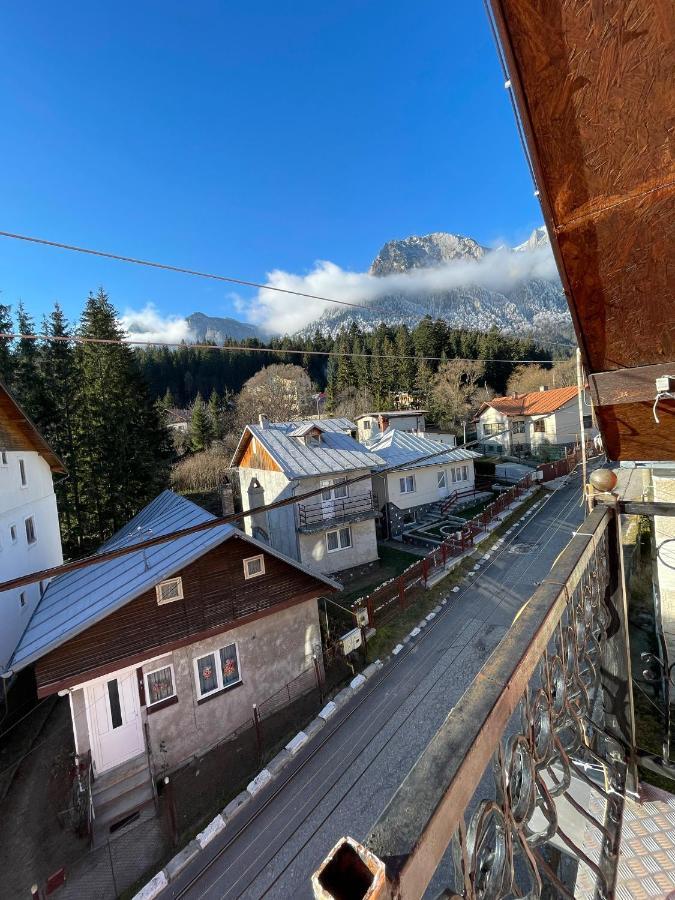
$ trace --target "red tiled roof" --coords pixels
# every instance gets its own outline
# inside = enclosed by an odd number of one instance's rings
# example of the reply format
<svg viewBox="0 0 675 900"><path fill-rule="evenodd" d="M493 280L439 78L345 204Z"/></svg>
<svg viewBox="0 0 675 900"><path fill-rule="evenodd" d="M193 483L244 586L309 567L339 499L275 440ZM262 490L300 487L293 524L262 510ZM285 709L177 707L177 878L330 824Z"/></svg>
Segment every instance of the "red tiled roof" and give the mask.
<svg viewBox="0 0 675 900"><path fill-rule="evenodd" d="M508 416L539 415L552 413L576 397L578 390L576 386L572 386L542 391L538 391L519 395L515 397L502 397L494 398L484 404L483 409L489 406Z"/></svg>

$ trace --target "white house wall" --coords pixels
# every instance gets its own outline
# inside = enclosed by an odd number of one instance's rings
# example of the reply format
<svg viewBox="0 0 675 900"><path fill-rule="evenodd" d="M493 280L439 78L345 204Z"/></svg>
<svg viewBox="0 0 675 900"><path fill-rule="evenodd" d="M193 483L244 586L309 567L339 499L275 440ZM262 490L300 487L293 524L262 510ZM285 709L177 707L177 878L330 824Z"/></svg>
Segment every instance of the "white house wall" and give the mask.
<svg viewBox="0 0 675 900"><path fill-rule="evenodd" d="M296 537L296 519L295 508L293 504L274 510L268 511L244 518L244 529L247 534L252 535L254 526L257 525L265 530L269 536L270 546L295 560L300 560L298 543ZM269 470L240 468L239 472L242 506L244 511L250 509L249 485L255 477L263 489L260 505L265 505L294 495L296 482L290 482L286 475L281 472Z"/></svg>
<svg viewBox="0 0 675 900"><path fill-rule="evenodd" d="M551 443L562 444L569 444L579 442L581 434L578 407L578 401L576 397L554 413L554 430L555 440ZM583 398L583 413L586 417L593 412L585 391ZM592 440L599 433L595 427L584 429L586 440Z"/></svg>
<svg viewBox="0 0 675 900"><path fill-rule="evenodd" d="M449 496L455 491L461 491L473 488L475 483L474 467L472 459L461 462L413 468L406 470L402 469L387 475L387 482L388 500L400 509L408 509L435 502ZM400 492L400 479L407 476L413 476L415 480L415 490L411 492ZM468 480L452 482L452 470L457 470L461 473L463 465L467 468ZM438 489L438 476L440 472L446 472L446 488Z"/></svg>
<svg viewBox="0 0 675 900"><path fill-rule="evenodd" d="M374 518L363 521L339 523L331 526L324 531L298 535L300 548L301 562L318 572L327 575L371 563L378 559L377 539ZM330 552L327 548L326 532L350 527L351 535L351 547Z"/></svg>
<svg viewBox="0 0 675 900"><path fill-rule="evenodd" d="M0 465L0 572L4 580L61 564L63 560L56 502L50 468L46 461L35 451L7 451L8 465ZM14 590L0 593L0 665L5 666L16 646L40 598L40 584L36 583ZM36 541L30 545L27 540L25 521L30 515L34 519ZM19 463L23 459L26 475L26 486L22 488ZM16 527L16 542L11 539L11 526ZM25 605L21 605L21 593L25 596Z"/></svg>

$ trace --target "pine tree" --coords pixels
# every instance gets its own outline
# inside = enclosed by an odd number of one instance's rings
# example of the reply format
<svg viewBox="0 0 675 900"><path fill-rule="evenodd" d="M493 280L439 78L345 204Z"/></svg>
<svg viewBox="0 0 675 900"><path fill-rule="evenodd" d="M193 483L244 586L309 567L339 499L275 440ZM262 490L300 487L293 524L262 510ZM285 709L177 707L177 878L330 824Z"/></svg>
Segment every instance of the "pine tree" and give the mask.
<svg viewBox="0 0 675 900"><path fill-rule="evenodd" d="M27 336L18 339L14 355L13 389L23 407L38 425L42 423L44 416L44 405L45 401L42 380L40 376L40 348L35 337L34 321L27 313L22 303L18 304L17 311L17 325L19 333Z"/></svg>
<svg viewBox="0 0 675 900"><path fill-rule="evenodd" d="M11 340L7 338L0 338L0 380L7 386L11 388L13 380L13 372L14 362L11 350ZM0 303L0 333L5 334L9 334L13 332L13 323L11 313L11 306Z"/></svg>
<svg viewBox="0 0 675 900"><path fill-rule="evenodd" d="M174 397L171 391L170 387L167 386L166 390L163 396L157 401L164 410L175 408L176 405Z"/></svg>
<svg viewBox="0 0 675 900"><path fill-rule="evenodd" d="M220 397L214 387L211 393L208 405L208 414L210 422L212 435L213 440L221 440L223 436L223 411Z"/></svg>
<svg viewBox="0 0 675 900"><path fill-rule="evenodd" d="M78 450L74 438L74 430L80 396L79 383L75 366L75 352L72 344L62 340L50 340L47 336L41 353L41 368L44 397L44 418L40 426L47 440L64 463L67 470L67 477L57 482L56 487L63 545L68 555L76 552L80 545L83 531L83 514L80 493ZM70 336L69 325L59 304L55 304L53 311L43 322L43 332L54 339Z"/></svg>
<svg viewBox="0 0 675 900"><path fill-rule="evenodd" d="M140 375L132 349L127 344L79 344L75 356L77 375L80 385L80 401L77 406L73 432L74 442L78 448L78 469L82 507L82 540L84 544L98 542L117 529L166 486L171 455L168 433L151 401L147 386ZM123 340L124 334L118 323L115 309L102 289L97 294L89 296L79 327L80 336Z"/></svg>
<svg viewBox="0 0 675 900"><path fill-rule="evenodd" d="M205 405L200 393L198 393L192 408L190 428L190 442L192 450L196 452L203 451L209 447L213 438L210 419Z"/></svg>

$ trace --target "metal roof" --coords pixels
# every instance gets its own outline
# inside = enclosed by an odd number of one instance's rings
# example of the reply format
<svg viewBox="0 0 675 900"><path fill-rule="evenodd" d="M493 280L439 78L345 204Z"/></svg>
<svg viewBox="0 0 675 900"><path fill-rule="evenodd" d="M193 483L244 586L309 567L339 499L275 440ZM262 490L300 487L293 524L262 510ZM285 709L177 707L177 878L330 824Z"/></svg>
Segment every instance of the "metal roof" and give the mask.
<svg viewBox="0 0 675 900"><path fill-rule="evenodd" d="M370 444L370 449L379 456L383 458L387 466L399 465L414 468L465 461L479 457L479 453L461 448L447 448L446 452L438 452L444 446L438 442L390 427L381 435ZM429 460L415 463L413 460L433 453L438 454Z"/></svg>
<svg viewBox="0 0 675 900"><path fill-rule="evenodd" d="M374 468L383 464L384 460L355 440L346 430L356 429L349 419L321 419L302 422L265 423L265 427L258 425L248 425L232 460L232 466L237 466L244 446L247 432L253 435L278 464L288 478L297 478ZM294 432L299 435L307 425L321 428L323 433L320 445L306 445L300 436L292 436Z"/></svg>
<svg viewBox="0 0 675 900"><path fill-rule="evenodd" d="M413 409L409 410L397 410L368 413L362 414L356 417L356 421L366 417L370 417L385 416L390 418L412 416L426 416L429 411L422 409Z"/></svg>
<svg viewBox="0 0 675 900"><path fill-rule="evenodd" d="M19 670L102 619L233 536L243 539L333 587L339 587L336 583L243 533L231 525L226 524L92 565L57 577L46 588L7 667L12 670ZM138 543L155 536L167 534L216 518L184 497L165 490L110 539L99 548L97 554Z"/></svg>

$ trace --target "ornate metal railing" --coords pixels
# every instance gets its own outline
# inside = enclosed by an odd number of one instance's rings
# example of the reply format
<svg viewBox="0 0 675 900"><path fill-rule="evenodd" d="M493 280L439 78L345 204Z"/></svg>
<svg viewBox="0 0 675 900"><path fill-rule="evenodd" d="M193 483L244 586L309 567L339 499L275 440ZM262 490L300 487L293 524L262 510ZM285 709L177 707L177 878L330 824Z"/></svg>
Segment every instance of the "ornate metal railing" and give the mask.
<svg viewBox="0 0 675 900"><path fill-rule="evenodd" d="M339 843L313 877L315 897L421 898L432 885L432 896L475 898L610 898L614 894L625 792L635 790L634 733L630 662L627 650L625 594L616 509L598 508L591 513L538 589L521 610L506 635L415 764L362 845L348 838Z"/></svg>
<svg viewBox="0 0 675 900"><path fill-rule="evenodd" d="M298 525L301 530L312 530L343 521L350 521L360 517L366 517L374 514L376 510L373 493L369 492L348 497L328 499L309 504L298 504Z"/></svg>

